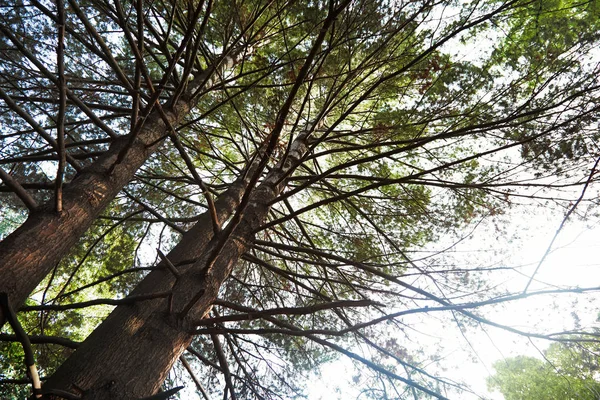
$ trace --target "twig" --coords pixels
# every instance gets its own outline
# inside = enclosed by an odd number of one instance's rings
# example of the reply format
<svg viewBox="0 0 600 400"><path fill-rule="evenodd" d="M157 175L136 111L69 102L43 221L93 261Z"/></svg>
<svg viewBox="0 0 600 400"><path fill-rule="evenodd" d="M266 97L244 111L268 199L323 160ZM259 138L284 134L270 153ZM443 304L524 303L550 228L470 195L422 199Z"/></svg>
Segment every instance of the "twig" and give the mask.
<svg viewBox="0 0 600 400"><path fill-rule="evenodd" d="M181 234L185 233L185 230L173 223L163 216L157 211L152 208L136 197L128 192L127 190L123 190L126 196L140 205L147 211L154 216L174 230Z"/></svg>

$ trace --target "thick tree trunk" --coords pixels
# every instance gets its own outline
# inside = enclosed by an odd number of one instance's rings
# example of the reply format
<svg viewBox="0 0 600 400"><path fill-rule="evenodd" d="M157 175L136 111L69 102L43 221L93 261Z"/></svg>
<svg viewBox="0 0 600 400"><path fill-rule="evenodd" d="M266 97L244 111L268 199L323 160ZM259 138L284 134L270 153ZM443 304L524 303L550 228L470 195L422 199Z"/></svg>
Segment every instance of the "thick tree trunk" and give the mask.
<svg viewBox="0 0 600 400"><path fill-rule="evenodd" d="M156 393L174 363L192 341L190 321L197 321L208 314L221 286L243 254L250 246L254 238L254 233L266 220L270 203L281 191L283 183L275 184L284 178L305 150L304 142L306 134L298 137L285 163L272 170L260 186L254 189L240 221L219 252L214 263L210 263L216 248L223 239L221 235L213 236L210 218L207 213L188 233L184 234L180 243L167 256L175 265L196 258L194 263L184 263L178 267L181 275L177 281L167 269L153 271L133 290L132 295L150 294L172 290L173 296L172 311L168 312L168 300L162 299L141 302L131 306L118 306L104 322L98 327L43 386L44 392L50 393L55 389L72 392L82 391L84 395L83 399L138 399ZM219 212L222 216L232 212L234 202L228 201L226 210L218 203ZM194 306L182 317L182 312L195 300Z"/></svg>
<svg viewBox="0 0 600 400"><path fill-rule="evenodd" d="M167 135L169 128L160 115L156 109L148 117L132 145L128 148L129 136L116 139L105 153L63 188L63 211L59 213L54 211L52 202L36 211L31 213L25 223L0 243L0 292L7 293L12 306L17 309L21 306L29 295L58 262L62 259L125 185L131 180L137 170L159 146ZM183 96L172 108L164 110L170 124L174 126L181 122L195 104L195 100L189 100L190 94L195 92L202 85L211 85L223 71L216 71L233 66L244 53L239 51L234 54L224 58L218 66L200 73L192 80ZM128 150L120 162L116 164L119 155L126 146ZM0 328L4 323L4 318L0 309ZM212 81L209 76L216 76Z"/></svg>

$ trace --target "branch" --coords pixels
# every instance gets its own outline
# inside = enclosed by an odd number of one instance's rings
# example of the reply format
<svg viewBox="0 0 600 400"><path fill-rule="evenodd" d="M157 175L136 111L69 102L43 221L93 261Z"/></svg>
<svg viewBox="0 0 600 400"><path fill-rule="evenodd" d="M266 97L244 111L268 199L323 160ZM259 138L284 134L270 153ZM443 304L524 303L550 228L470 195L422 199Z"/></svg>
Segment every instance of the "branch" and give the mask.
<svg viewBox="0 0 600 400"><path fill-rule="evenodd" d="M162 261L164 262L167 267L174 276L176 278L180 278L181 274L173 264L167 257L160 249L157 249L157 252Z"/></svg>
<svg viewBox="0 0 600 400"><path fill-rule="evenodd" d="M29 335L29 339L30 343L35 344L55 344L70 348L75 349L80 345L80 342L73 341L69 339L60 337L53 336L39 335ZM18 335L4 334L0 334L0 342L16 342L20 341L20 337Z"/></svg>
<svg viewBox="0 0 600 400"><path fill-rule="evenodd" d="M7 173L0 167L0 177L7 187L9 187L21 200L31 212L35 211L38 206L35 200L31 196L11 175Z"/></svg>
<svg viewBox="0 0 600 400"><path fill-rule="evenodd" d="M57 151L59 147L57 143L45 130L45 129L38 124L33 117L32 117L25 111L15 103L11 97L0 87L0 97L5 101L8 106L22 118L45 140ZM74 158L66 154L67 159L74 169L79 173L82 169Z"/></svg>
<svg viewBox="0 0 600 400"><path fill-rule="evenodd" d="M47 395L54 395L67 400L78 400L82 399L82 396L68 392L63 390L55 389L51 389L43 394Z"/></svg>
<svg viewBox="0 0 600 400"><path fill-rule="evenodd" d="M327 303L317 304L305 307L286 307L263 310L250 310L245 307L240 307L233 303L221 300L217 300L212 304L222 306L240 311L244 311L244 314L229 315L220 317L203 319L194 323L195 326L208 325L219 322L238 321L247 321L262 318L266 316L281 315L300 315L311 314L316 312L335 308L358 307L366 307L374 305L382 305L372 300L355 300L339 301Z"/></svg>
<svg viewBox="0 0 600 400"><path fill-rule="evenodd" d="M198 390L203 396L205 400L210 400L208 395L199 380L195 373L193 371L190 365L184 357L183 355L179 357L182 364L187 371L194 382Z"/></svg>
<svg viewBox="0 0 600 400"><path fill-rule="evenodd" d="M522 293L526 293L534 278L542 264L550 252L554 243L570 216L575 210L583 199L587 189L593 177L600 162L600 158L598 158L595 163L583 188L580 196L566 214L561 223L542 258L540 260L534 272L529 279Z"/></svg>
<svg viewBox="0 0 600 400"><path fill-rule="evenodd" d="M0 379L0 385L6 384L25 385L31 384L31 382L32 382L30 378L8 378L6 379ZM40 377L40 381L44 381L48 379L47 377Z"/></svg>
<svg viewBox="0 0 600 400"><path fill-rule="evenodd" d="M65 17L64 0L57 0L57 23L58 27L57 52L57 70L58 74L57 85L59 92L59 107L56 124L57 136L57 148L58 162L57 173L55 183L55 208L58 213L62 212L63 207L62 202L63 198L62 191L64 172L66 161L65 136L65 131L64 127L66 108L66 81L65 76L64 53Z"/></svg>
<svg viewBox="0 0 600 400"><path fill-rule="evenodd" d="M41 382L37 370L30 341L26 333L20 323L9 301L8 293L1 292L0 295L0 306L6 319L9 323L22 345L24 352L24 361L27 368L28 374L32 381L33 393L35 398L41 398Z"/></svg>
<svg viewBox="0 0 600 400"><path fill-rule="evenodd" d="M27 306L21 307L20 312L39 311L60 311L83 308L98 305L131 305L139 301L153 300L155 299L168 297L171 292L161 292L143 295L130 296L122 299L112 299L108 298L104 299L97 299L84 302L62 305L45 305Z"/></svg>
<svg viewBox="0 0 600 400"><path fill-rule="evenodd" d="M134 267L106 276L105 276L91 283L61 294L56 296L53 300L54 301L60 298L63 298L96 285L113 279L127 273L135 273L143 271L152 271L158 268L154 267Z"/></svg>
<svg viewBox="0 0 600 400"><path fill-rule="evenodd" d="M173 264L161 250L157 249L158 254L161 259L164 263L169 271L173 274L175 280L173 284L174 288L177 283L178 279L180 278L181 274ZM172 290L168 297L168 313L172 315L173 309L174 294Z"/></svg>
<svg viewBox="0 0 600 400"><path fill-rule="evenodd" d="M177 386L179 387L172 388L166 391L158 393L157 394L139 399L140 400L166 400L184 388L184 386Z"/></svg>
<svg viewBox="0 0 600 400"><path fill-rule="evenodd" d="M229 333L233 332L238 333L273 334L285 334L295 336L304 336L317 343L335 350L366 365L372 369L394 379L399 380L432 396L439 399L447 400L447 398L415 382L409 378L405 378L394 373L370 361L335 344L329 342L314 335L314 333L325 333L336 336L340 336L339 332L333 331L322 332L316 331L310 331L304 330L286 322L278 320L272 317L265 317L268 321L283 328L274 329L270 328L266 329L244 330L216 328L202 330L208 333L214 334L217 333Z"/></svg>
<svg viewBox="0 0 600 400"><path fill-rule="evenodd" d="M278 248L307 253L323 257L350 265L396 284L422 296L426 299L433 301L441 305L437 307L424 307L419 309L405 310L395 314L397 316L419 312L446 311L455 310L472 319L487 325L493 326L525 337L532 337L549 340L558 341L568 341L570 339L554 338L549 335L527 332L494 322L488 319L479 316L468 310L483 306L516 300L536 295L544 295L560 293L579 293L600 291L600 287L545 290L531 293L523 293L475 302L460 304L454 304L427 291L403 281L397 277L386 273L374 266L351 260L319 250L291 246L278 243L274 243L256 240L256 243ZM327 332L323 330L323 331L309 333L318 333L335 334L340 331L335 331L336 333ZM362 324L353 326L353 330L367 325ZM384 316L383 319L389 319L389 316ZM375 323L372 321L367 323L369 325ZM583 341L596 341L594 340L580 340Z"/></svg>
<svg viewBox="0 0 600 400"><path fill-rule="evenodd" d="M138 198L130 193L126 190L123 190L126 196L143 207L143 208L162 222L177 232L181 234L185 233L185 230L181 228L163 216L158 212Z"/></svg>
<svg viewBox="0 0 600 400"><path fill-rule="evenodd" d="M169 136L192 175L196 183L200 188L205 199L206 199L213 226L213 230L215 235L220 232L221 228L214 202L208 188L199 175L193 163L185 150L174 129L169 124L170 130Z"/></svg>
<svg viewBox="0 0 600 400"><path fill-rule="evenodd" d="M224 375L226 383L226 387L225 392L227 391L227 388L229 388L232 400L236 400L236 396L234 391L234 387L231 378L231 374L228 365L227 360L222 347L219 339L216 334L211 334L211 339L213 343L215 351Z"/></svg>

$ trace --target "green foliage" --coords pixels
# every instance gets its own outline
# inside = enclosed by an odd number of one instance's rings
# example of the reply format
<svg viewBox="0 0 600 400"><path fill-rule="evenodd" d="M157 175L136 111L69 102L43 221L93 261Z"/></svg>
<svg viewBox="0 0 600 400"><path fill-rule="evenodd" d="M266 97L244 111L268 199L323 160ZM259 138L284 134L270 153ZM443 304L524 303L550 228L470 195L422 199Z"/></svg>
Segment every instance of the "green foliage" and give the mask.
<svg viewBox="0 0 600 400"><path fill-rule="evenodd" d="M7 208L0 206L0 212L2 213L2 217L0 220L0 240L7 236L14 230L24 221L25 217L23 211Z"/></svg>
<svg viewBox="0 0 600 400"><path fill-rule="evenodd" d="M30 299L26 305L38 305L40 297L43 304L69 304L96 298L113 298L129 290L139 279L139 273L128 274L122 279L97 284L84 291L76 290L81 286L131 267L135 264L133 259L138 246L137 235L142 234L135 224L114 224L100 223L93 226L73 249L69 255L39 287L33 296L37 301ZM28 312L19 314L20 323L27 333L67 338L76 342L84 340L110 311L113 307L100 305L96 307L55 312ZM73 350L56 344L33 344L36 355L36 366L41 377L50 376L63 361L71 354ZM0 369L7 378L25 378L22 367L24 356L21 344L13 342L0 342ZM27 386L7 386L0 391L0 395L9 398L19 398L31 388ZM3 328L3 333L13 333L6 324Z"/></svg>
<svg viewBox="0 0 600 400"><path fill-rule="evenodd" d="M598 77L593 50L599 39L598 1L553 0L515 1L350 1L328 30L303 81L297 79L332 5L343 4L337 1L164 1L140 2L87 0L67 3L66 67L70 89L121 138L130 134L133 98L141 93L142 105L161 89L159 101L168 112L173 99L191 80L186 71L201 77L223 54L245 49L245 57L201 89L192 108L174 128L196 171L215 198L240 177L277 125L281 136L259 182L279 165L292 140L310 124L319 119L300 164L286 178L281 196L272 203L268 220L219 292L219 300L258 310L308 308L333 301L370 299L384 306L329 309L299 315L278 313L277 320L303 330L343 330L399 310L463 301L488 295L481 275L469 277L469 266L461 273L417 253L447 233L460 233L512 205L512 196L535 198L533 194L516 192L531 182L536 191L547 182L530 181L551 170L560 188L583 183L598 139ZM32 296L28 304L73 304L95 298L122 298L132 291L144 272L128 269L155 265L155 248L168 250L208 207L203 193L177 149L167 140L149 157L117 197ZM224 352L234 372L238 398L297 396L302 375L334 357L333 352L306 337L277 333L261 335L228 334ZM592 384L593 374L581 377L583 358L574 346L552 347L546 355L561 373L535 359L519 357L499 365L496 380L516 398L530 392L548 399L582 395ZM0 103L0 158L17 181L45 189L34 192L41 203L51 203L57 151L7 106ZM0 36L0 87L18 100L23 109L55 136L56 86L9 39ZM366 346L375 364L442 394L449 384L418 370L427 366L418 352L410 353L402 335L391 337L371 326L357 328L342 338L320 335L341 346ZM55 69L55 22L33 2L7 8L0 18L53 75ZM110 311L109 305L78 310L19 313L27 332L83 340ZM85 167L93 164L115 139L70 100L66 111L68 151ZM210 385L209 391L222 397L219 362L209 337L200 335L193 344L209 362L197 368ZM400 389L382 372L364 377L365 395L374 398L409 397L408 390ZM53 345L36 345L36 362L43 376L52 373L70 352ZM11 193L0 211L0 239L26 218L16 197ZM2 343L0 365L7 377L22 377L22 352L18 344ZM129 87L137 78L133 35L141 28L144 42L143 64L148 74L134 91ZM268 318L224 322L230 329L265 330L282 327ZM106 51L71 7L76 2L110 51ZM240 310L216 304L210 317L228 316ZM421 288L420 292L399 284L405 280ZM481 323L463 315L465 327ZM402 326L400 317L388 319L392 327ZM279 120L284 104L291 105L283 121ZM77 174L67 166L66 183ZM456 56L454 44L470 54ZM378 346L364 343L365 331ZM486 48L475 56L470 50L478 45ZM414 389L411 398L428 396ZM138 13L144 13L143 25L138 27ZM199 21L190 24L198 6ZM17 396L16 388L0 395ZM188 34L193 38L178 52ZM164 77L171 64L175 72ZM292 88L298 91L288 102Z"/></svg>
<svg viewBox="0 0 600 400"><path fill-rule="evenodd" d="M600 368L600 354L596 345L582 344L569 344L553 343L544 353L545 360L524 356L519 356L496 362L494 366L496 373L488 379L488 385L490 389L499 390L504 396L506 400L552 400L556 399L589 400L596 400L600 395L600 382L597 375Z"/></svg>
<svg viewBox="0 0 600 400"><path fill-rule="evenodd" d="M492 53L484 67L494 76L507 78L517 73L522 75L522 85L508 87L504 97L499 103L510 109L512 102L525 101L524 107L531 110L550 103L567 90L570 95L589 91L586 77L597 74L596 64L588 61L596 49L600 30L600 3L596 0L585 1L569 0L538 0L527 3L523 8L495 21L506 33L493 47ZM557 124L551 119L547 121L546 129L556 131L560 135L539 137L532 133L532 126L525 120L518 129L510 130L509 137L522 142L521 152L523 157L554 173L563 173L571 161L585 157L599 136L588 130L594 119L590 116L583 116L566 124ZM567 89L562 84L562 79L568 79L571 83ZM569 112L569 106L558 108L557 112ZM494 25L490 30L495 31Z"/></svg>
<svg viewBox="0 0 600 400"><path fill-rule="evenodd" d="M532 74L545 69L552 69L572 63L577 63L577 59L570 59L566 53L577 47L589 50L589 46L598 38L599 16L598 0L585 1L571 0L537 0L530 2L527 6L515 13L507 20L509 28L505 41L496 49L493 59L501 61L513 69L530 68Z"/></svg>

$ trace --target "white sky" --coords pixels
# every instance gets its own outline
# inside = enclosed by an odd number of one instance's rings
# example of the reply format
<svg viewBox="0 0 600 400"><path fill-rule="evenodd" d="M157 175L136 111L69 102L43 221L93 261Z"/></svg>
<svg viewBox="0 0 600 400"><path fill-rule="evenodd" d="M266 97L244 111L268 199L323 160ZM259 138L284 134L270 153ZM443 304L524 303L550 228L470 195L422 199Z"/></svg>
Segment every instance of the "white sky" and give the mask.
<svg viewBox="0 0 600 400"><path fill-rule="evenodd" d="M478 396L463 394L459 399L504 399L500 393L488 393L485 378L493 372L492 363L505 357L520 355L540 357L539 351L544 349L551 343L541 340L530 340L496 328L470 329L464 334L469 343L462 337L457 329L447 329L443 326L436 327L429 323L431 338L430 346L443 345L443 357L444 377L467 383ZM600 225L589 226L585 221L572 220L561 231L554 245L553 250L545 260L536 276L537 280L546 284L534 283L529 291L556 286L600 287L600 240ZM576 311L584 328L595 325L600 306L598 293L569 295L550 295L531 298L487 309L484 314L489 319L532 332L549 333L573 328L574 322L571 312ZM497 254L503 265L523 266L522 272L531 274L545 252L562 220L562 216L541 209L534 215L529 215L525 218L512 218L505 237L494 237L488 233L460 245L456 250L468 254L476 254L482 249L510 244L510 252ZM321 368L321 379L308 385L308 399L353 399L359 397L359 389L352 382L353 373L351 362L342 358ZM506 287L517 292L523 290L528 281L527 277L513 273L496 275L495 279ZM418 344L424 347L428 346L421 337ZM432 353L436 350L432 347L428 349Z"/></svg>

